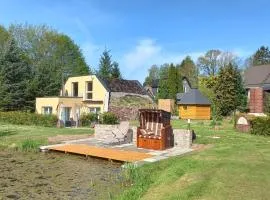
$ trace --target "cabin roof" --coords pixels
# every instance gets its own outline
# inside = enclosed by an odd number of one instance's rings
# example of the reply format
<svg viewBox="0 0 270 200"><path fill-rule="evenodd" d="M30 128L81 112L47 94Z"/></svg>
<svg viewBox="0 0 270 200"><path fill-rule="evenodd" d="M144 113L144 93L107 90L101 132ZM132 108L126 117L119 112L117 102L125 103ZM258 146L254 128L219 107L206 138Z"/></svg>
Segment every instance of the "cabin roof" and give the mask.
<svg viewBox="0 0 270 200"><path fill-rule="evenodd" d="M177 104L188 105L211 105L211 102L204 96L202 94L198 89L191 89L189 92L185 93L178 93L177 96Z"/></svg>

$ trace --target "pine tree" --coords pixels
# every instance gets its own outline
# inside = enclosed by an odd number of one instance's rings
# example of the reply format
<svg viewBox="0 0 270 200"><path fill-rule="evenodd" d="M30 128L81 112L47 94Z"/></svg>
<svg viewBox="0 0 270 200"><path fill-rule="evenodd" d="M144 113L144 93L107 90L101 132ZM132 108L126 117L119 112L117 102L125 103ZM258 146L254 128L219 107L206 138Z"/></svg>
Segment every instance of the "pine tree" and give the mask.
<svg viewBox="0 0 270 200"><path fill-rule="evenodd" d="M178 74L176 68L173 64L170 64L168 72L168 93L169 93L168 97L172 99L175 99L176 98L176 94L178 90L179 85L178 84Z"/></svg>
<svg viewBox="0 0 270 200"><path fill-rule="evenodd" d="M230 63L229 64L221 68L218 77L217 83L214 89L214 90L216 97L215 102L218 116L219 115L226 116L230 114L238 108L244 104L244 90L241 75L237 67Z"/></svg>
<svg viewBox="0 0 270 200"><path fill-rule="evenodd" d="M112 57L109 50L105 49L102 54L99 61L99 68L97 72L98 75L102 78L108 79L112 79L116 78L120 79L122 78L120 70L119 65L116 61L112 61Z"/></svg>
<svg viewBox="0 0 270 200"><path fill-rule="evenodd" d="M169 98L168 85L168 72L169 68L168 64L165 64L160 67L159 76L160 76L158 92L158 99L165 99Z"/></svg>
<svg viewBox="0 0 270 200"><path fill-rule="evenodd" d="M182 77L177 68L173 64L167 65L169 64L165 64L161 66L159 70L159 78L160 76L159 84L158 95L158 99L168 99L166 98L172 99L176 99L176 94L180 92L183 92Z"/></svg>
<svg viewBox="0 0 270 200"><path fill-rule="evenodd" d="M111 76L112 78L121 79L122 78L121 73L119 68L119 64L117 62L113 62L112 67Z"/></svg>
<svg viewBox="0 0 270 200"><path fill-rule="evenodd" d="M191 58L192 57L188 56L180 63L182 64L178 65L178 69L180 73L183 77L187 77L193 88L198 86L198 70L195 64Z"/></svg>
<svg viewBox="0 0 270 200"><path fill-rule="evenodd" d="M236 85L237 89L237 100L236 109L240 111L241 112L247 112L247 94L246 89L245 89L243 80L240 70L236 68L235 70L236 70L237 81Z"/></svg>
<svg viewBox="0 0 270 200"><path fill-rule="evenodd" d="M113 67L111 58L110 51L105 49L100 58L99 65L98 75L102 77L103 78L109 78L110 80L112 73L111 75L112 69Z"/></svg>
<svg viewBox="0 0 270 200"><path fill-rule="evenodd" d="M252 56L251 61L252 59L252 65L255 66L261 65L270 64L270 51L268 47L262 46L255 52L256 53Z"/></svg>
<svg viewBox="0 0 270 200"><path fill-rule="evenodd" d="M9 37L10 37L9 33L8 32L5 28L0 25L0 57L2 54L4 49Z"/></svg>
<svg viewBox="0 0 270 200"><path fill-rule="evenodd" d="M32 100L31 96L28 92L28 87L30 82L31 76L31 70L27 61L27 60L18 48L15 42L12 38L8 43L5 50L3 55L0 60L0 109L4 111L21 110L28 110Z"/></svg>

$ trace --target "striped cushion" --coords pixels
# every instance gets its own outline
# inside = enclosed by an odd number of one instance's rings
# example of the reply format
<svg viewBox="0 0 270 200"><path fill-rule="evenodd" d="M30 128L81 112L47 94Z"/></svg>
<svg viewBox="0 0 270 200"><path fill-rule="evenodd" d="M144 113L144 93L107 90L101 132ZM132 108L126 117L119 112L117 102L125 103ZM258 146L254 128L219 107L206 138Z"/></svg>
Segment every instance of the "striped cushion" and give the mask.
<svg viewBox="0 0 270 200"><path fill-rule="evenodd" d="M154 113L141 113L140 116L140 121L141 127L140 131L142 135L138 136L140 137L147 138L161 139L161 130L163 126L161 118L161 116Z"/></svg>

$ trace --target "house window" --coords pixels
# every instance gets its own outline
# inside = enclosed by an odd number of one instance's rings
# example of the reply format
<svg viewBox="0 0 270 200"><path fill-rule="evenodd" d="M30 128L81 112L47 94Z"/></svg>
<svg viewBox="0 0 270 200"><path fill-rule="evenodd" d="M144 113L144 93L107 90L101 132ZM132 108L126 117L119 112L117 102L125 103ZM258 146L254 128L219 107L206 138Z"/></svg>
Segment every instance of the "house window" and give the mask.
<svg viewBox="0 0 270 200"><path fill-rule="evenodd" d="M186 110L187 110L187 106L183 106L183 109Z"/></svg>
<svg viewBox="0 0 270 200"><path fill-rule="evenodd" d="M73 96L76 97L78 97L78 82L73 82L72 85Z"/></svg>
<svg viewBox="0 0 270 200"><path fill-rule="evenodd" d="M43 113L47 115L51 115L52 113L52 107L50 106L45 106L47 107L43 107Z"/></svg>
<svg viewBox="0 0 270 200"><path fill-rule="evenodd" d="M101 111L100 107L89 107L89 112L94 113L98 113L96 114L100 113L100 109Z"/></svg>
<svg viewBox="0 0 270 200"><path fill-rule="evenodd" d="M93 82L87 82L86 87L86 98L88 99L92 99L93 97Z"/></svg>

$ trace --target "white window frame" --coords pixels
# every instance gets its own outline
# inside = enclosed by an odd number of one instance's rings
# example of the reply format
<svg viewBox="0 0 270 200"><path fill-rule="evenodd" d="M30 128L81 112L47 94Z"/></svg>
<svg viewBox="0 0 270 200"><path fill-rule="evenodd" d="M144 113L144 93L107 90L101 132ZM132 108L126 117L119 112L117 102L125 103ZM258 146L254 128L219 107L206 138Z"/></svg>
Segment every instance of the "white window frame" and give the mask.
<svg viewBox="0 0 270 200"><path fill-rule="evenodd" d="M86 97L84 97L88 100L92 100L93 98L93 81L87 81L86 84L86 90L85 88L86 93ZM92 83L92 90L90 90L92 91L88 90L88 84L91 83ZM88 94L92 94L92 98L88 98Z"/></svg>
<svg viewBox="0 0 270 200"><path fill-rule="evenodd" d="M90 113L94 113L99 114L101 112L101 108L99 107L88 107Z"/></svg>
<svg viewBox="0 0 270 200"><path fill-rule="evenodd" d="M53 110L52 106L43 106L42 109L43 110L43 114L47 115L51 115L52 113L52 108Z"/></svg>

